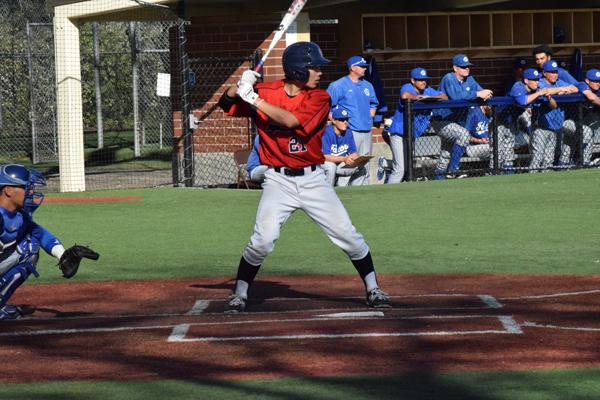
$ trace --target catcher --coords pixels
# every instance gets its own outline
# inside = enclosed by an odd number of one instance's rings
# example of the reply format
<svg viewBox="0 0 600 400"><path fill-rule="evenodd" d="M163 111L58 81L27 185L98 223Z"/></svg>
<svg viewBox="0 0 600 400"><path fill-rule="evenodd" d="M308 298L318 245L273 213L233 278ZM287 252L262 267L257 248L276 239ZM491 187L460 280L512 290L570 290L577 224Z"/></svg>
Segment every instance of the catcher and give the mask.
<svg viewBox="0 0 600 400"><path fill-rule="evenodd" d="M39 276L36 267L39 256L39 247L59 260L58 264L65 278L70 278L76 274L81 260L85 257L94 260L99 259L99 254L84 246L76 245L66 250L58 239L50 232L33 221L32 214L42 203L44 195L35 191L36 187L45 186L46 182L43 176L35 170L16 164L6 164L0 166L0 320L21 318L23 312L20 307L6 304L16 290L30 275Z"/></svg>

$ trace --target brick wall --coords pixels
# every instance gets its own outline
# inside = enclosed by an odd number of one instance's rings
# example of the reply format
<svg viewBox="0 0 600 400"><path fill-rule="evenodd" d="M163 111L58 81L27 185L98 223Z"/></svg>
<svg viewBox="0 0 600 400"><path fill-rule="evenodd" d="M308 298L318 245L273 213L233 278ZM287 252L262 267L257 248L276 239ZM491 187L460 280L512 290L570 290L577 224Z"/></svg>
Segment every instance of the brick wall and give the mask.
<svg viewBox="0 0 600 400"><path fill-rule="evenodd" d="M251 56L257 48L267 49L273 35L272 30L280 21L238 22L229 18L225 20L221 17L191 18L191 25L187 28L188 36L188 54L190 65L196 76L197 84L192 91L192 113L201 120L198 128L193 132L194 153L232 152L250 145L249 119L226 117L217 105L218 100L226 89L236 83L243 71L249 69L249 62L242 60ZM271 53L262 70L266 80L282 79L283 69L280 62L286 41L282 39ZM211 64L198 61L213 58L227 59L211 68ZM174 136L181 136L180 113L174 111L175 121L180 121ZM172 84L177 85L177 78Z"/></svg>
<svg viewBox="0 0 600 400"><path fill-rule="evenodd" d="M205 119L194 133L194 152L230 152L249 146L249 125L246 119L225 117L220 109L214 106L225 89L238 80L240 75L249 66L247 62L224 70L209 87L198 85L192 95L193 114ZM257 47L266 50L272 36L272 30L280 21L260 21L249 23L238 22L228 17L192 18L188 31L188 50L190 59L206 57L246 57L251 55ZM418 66L426 68L432 78L430 84L436 88L442 76L452 70L451 61L429 60L385 61L378 61L379 72L385 88L386 102L391 113L393 113L399 94L400 87L407 82L410 70ZM330 82L347 74L345 63L339 56L339 25L313 24L311 28L311 40L319 44L327 58L332 60L331 64L323 68L322 88L326 88ZM511 77L513 58L472 58L473 63L472 74L483 87L491 89L498 94L502 94L504 82ZM264 68L265 80L283 79L283 71L280 61L286 42L282 39L267 60ZM600 55L584 55L585 68L600 67ZM379 130L374 130L374 142L382 141ZM557 57L558 62L563 60L568 63L569 59ZM181 135L181 130L176 128L176 136ZM202 83L203 75L196 78ZM172 84L177 86L177 76ZM179 119L180 114L174 114L174 118ZM533 67L533 59L529 60Z"/></svg>

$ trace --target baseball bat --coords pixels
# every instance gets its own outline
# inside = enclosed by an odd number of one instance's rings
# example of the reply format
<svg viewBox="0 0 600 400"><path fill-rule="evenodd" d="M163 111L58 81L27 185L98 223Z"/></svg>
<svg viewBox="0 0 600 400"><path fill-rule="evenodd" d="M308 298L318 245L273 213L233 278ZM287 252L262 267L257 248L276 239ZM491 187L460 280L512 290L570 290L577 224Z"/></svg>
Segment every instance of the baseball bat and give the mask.
<svg viewBox="0 0 600 400"><path fill-rule="evenodd" d="M261 70L269 54L273 49L279 40L280 40L291 24L297 17L304 6L308 0L294 0L290 6L287 12L284 16L278 28L276 29L275 34L267 50L264 54L259 62L253 70L257 72Z"/></svg>

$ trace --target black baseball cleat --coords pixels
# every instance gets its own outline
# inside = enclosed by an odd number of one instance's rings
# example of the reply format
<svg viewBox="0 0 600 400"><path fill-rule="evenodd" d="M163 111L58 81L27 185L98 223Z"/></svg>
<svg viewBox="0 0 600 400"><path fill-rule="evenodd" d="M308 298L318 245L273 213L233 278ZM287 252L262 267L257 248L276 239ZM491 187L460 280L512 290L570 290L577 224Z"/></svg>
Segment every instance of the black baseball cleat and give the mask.
<svg viewBox="0 0 600 400"><path fill-rule="evenodd" d="M374 308L391 308L391 305L389 301L389 297L387 293L383 292L380 288L375 288L367 293L366 302L367 305Z"/></svg>
<svg viewBox="0 0 600 400"><path fill-rule="evenodd" d="M227 308L225 311L225 313L233 314L243 312L245 311L247 300L247 298L237 294L233 293L228 297L228 301Z"/></svg>

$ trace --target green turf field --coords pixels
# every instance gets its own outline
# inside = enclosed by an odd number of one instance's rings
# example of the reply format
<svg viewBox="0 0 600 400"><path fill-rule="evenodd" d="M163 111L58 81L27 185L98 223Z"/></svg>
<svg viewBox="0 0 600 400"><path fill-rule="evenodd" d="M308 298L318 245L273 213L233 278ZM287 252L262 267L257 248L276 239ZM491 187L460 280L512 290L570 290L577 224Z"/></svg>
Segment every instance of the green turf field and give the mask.
<svg viewBox="0 0 600 400"><path fill-rule="evenodd" d="M344 188L338 192L359 231L364 234L370 246L377 269L383 273L473 273L482 272L594 274L600 272L600 231L597 226L600 219L600 170L490 177L450 181ZM104 204L45 204L36 213L36 220L59 236L68 245L77 242L91 245L102 254L101 260L92 267L83 269L78 279L94 279L98 280L204 276L233 276L242 251L250 236L260 191L159 188L135 190L67 194L63 196L144 196L144 201ZM284 227L274 251L265 261L263 274L354 274L354 270L344 254L301 212L297 212ZM40 268L44 277L37 282L57 281L61 278L54 272L54 260L42 256Z"/></svg>
<svg viewBox="0 0 600 400"><path fill-rule="evenodd" d="M173 399L182 400L215 399L240 400L361 400L366 399L389 400L549 400L596 400L600 392L599 371L594 369L575 369L571 370L550 370L523 372L472 373L450 374L427 373L382 377L316 378L279 379L246 381L159 381L137 382L88 382L23 385L1 385L0 390L0 399L23 400L94 400L98 399L131 400Z"/></svg>
<svg viewBox="0 0 600 400"><path fill-rule="evenodd" d="M339 194L356 226L365 236L370 246L378 271L382 273L540 273L597 274L600 269L600 169L557 173L545 173L340 189ZM75 279L81 281L216 276L233 277L242 251L251 233L260 191L159 188L153 189L67 194L49 194L48 197L69 196L144 196L144 201L104 204L45 204L36 213L36 220L58 235L68 246L76 242L90 245L103 255L97 263L85 263ZM600 369L500 373L437 374L433 373L372 378L362 377L244 381L181 381L119 382L12 385L0 385L0 399L134 399L155 400L167 398L188 399L471 399L583 400L600 398ZM350 262L303 213L297 212L284 227L281 238L261 271L266 274L356 274ZM31 279L27 284L62 282L54 259L43 255L38 268L42 275L40 279Z"/></svg>

